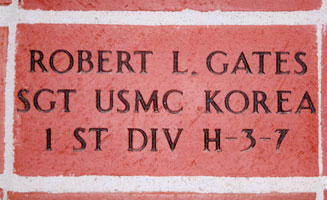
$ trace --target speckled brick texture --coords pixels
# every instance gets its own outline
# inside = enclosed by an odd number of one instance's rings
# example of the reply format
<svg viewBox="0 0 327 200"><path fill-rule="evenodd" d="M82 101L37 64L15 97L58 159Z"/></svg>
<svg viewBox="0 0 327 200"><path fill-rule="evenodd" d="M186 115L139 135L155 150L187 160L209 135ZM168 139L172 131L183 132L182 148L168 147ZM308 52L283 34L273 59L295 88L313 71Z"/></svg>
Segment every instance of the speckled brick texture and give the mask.
<svg viewBox="0 0 327 200"><path fill-rule="evenodd" d="M132 0L119 0L103 1L81 0L76 1L58 0L21 0L21 6L25 9L59 10L117 10L121 11L125 10L132 11L178 11L186 9L189 9L201 11L212 11L216 10L229 11L285 11L308 10L312 10L319 9L321 5L321 0L269 0L203 0L199 1L189 0L140 0L136 1Z"/></svg>
<svg viewBox="0 0 327 200"><path fill-rule="evenodd" d="M4 168L4 131L5 133L4 126L5 104L5 76L7 60L7 56L8 38L8 28L6 27L0 27L0 95L0 145L0 173L2 173Z"/></svg>
<svg viewBox="0 0 327 200"><path fill-rule="evenodd" d="M17 193L9 192L8 194L9 200L45 200L43 199L52 200L87 200L91 199L106 200L127 200L131 199L136 200L193 200L213 200L211 199L224 200L286 200L284 199L293 200L315 200L315 193L293 193L285 194L279 193L257 194L208 194L174 193L116 193L86 193L64 194L36 193Z"/></svg>
<svg viewBox="0 0 327 200"><path fill-rule="evenodd" d="M12 4L10 3L13 1L9 0L0 0L0 6Z"/></svg>
<svg viewBox="0 0 327 200"><path fill-rule="evenodd" d="M129 176L134 175L167 176L230 176L237 177L260 176L284 177L291 176L314 176L318 175L317 60L316 28L311 26L143 26L19 24L17 28L17 39L14 124L15 154L14 170L16 174L24 176L43 176L62 175L66 176L99 175ZM208 132L207 139L220 138L220 144L209 140L206 148L205 137ZM148 109L141 105L140 97L144 99L144 104L149 103ZM259 54L253 52L264 52L261 64ZM79 64L84 72L77 73ZM111 93L113 108L109 108Z"/></svg>
<svg viewBox="0 0 327 200"><path fill-rule="evenodd" d="M322 135L323 159L323 174L327 176L327 30L327 26L324 26L322 32L322 82L321 86L322 110Z"/></svg>

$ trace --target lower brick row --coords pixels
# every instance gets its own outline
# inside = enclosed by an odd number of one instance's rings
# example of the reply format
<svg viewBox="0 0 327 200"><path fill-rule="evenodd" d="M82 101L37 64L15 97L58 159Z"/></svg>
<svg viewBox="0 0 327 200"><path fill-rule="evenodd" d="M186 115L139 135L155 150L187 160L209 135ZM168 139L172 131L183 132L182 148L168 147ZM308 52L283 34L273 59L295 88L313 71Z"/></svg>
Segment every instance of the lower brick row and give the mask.
<svg viewBox="0 0 327 200"><path fill-rule="evenodd" d="M184 193L62 193L58 194L50 193L24 193L8 192L8 200L39 200L43 199L52 200L87 200L91 199L106 200L125 200L129 199L140 200L168 200L172 199L177 200L190 200L194 199L201 200L222 199L227 200L282 200L286 199L299 200L315 200L317 194L313 193L276 193L254 194L206 194ZM325 199L327 199L326 196L325 194Z"/></svg>

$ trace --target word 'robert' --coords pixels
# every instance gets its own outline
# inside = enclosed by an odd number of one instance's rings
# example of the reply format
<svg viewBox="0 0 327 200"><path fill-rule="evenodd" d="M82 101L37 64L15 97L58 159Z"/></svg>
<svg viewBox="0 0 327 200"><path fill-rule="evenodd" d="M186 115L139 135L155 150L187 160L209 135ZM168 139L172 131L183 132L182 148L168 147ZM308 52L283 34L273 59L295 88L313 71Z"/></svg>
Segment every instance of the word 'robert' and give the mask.
<svg viewBox="0 0 327 200"><path fill-rule="evenodd" d="M154 55L152 51L133 51L135 52L119 51L113 52L109 50L99 50L95 53L87 50L77 50L77 52L72 52L62 49L57 49L49 55L45 55L41 50L30 50L30 72L36 72L38 67L44 74L50 70L56 73L63 74L70 72L77 63L77 68L74 72L81 73L89 73L97 66L97 73L113 73L113 68L111 63L110 65L110 60L115 59L114 65L116 65L116 73L124 73L122 68L126 68L129 73L135 73L136 67L131 65L131 63L136 56L140 58L139 73L147 74L147 58ZM274 57L275 65L275 74L280 75L286 75L290 74L303 75L307 72L307 66L303 59L307 54L304 52L296 52L293 54L286 51L268 52L270 51L257 51L253 52L249 55L242 52L237 56L232 57L223 51L214 51L209 53L203 63L206 64L207 70L213 74L222 75L228 72L235 75L237 71L242 71L247 74L253 74L253 70L248 61L248 58L252 56L256 56L258 61L257 68L258 66L257 74L265 74L265 58L270 57ZM179 51L172 51L172 74L187 74L189 70L184 67L190 64L186 63L179 64ZM291 71L291 67L286 65L291 58L296 64ZM55 60L66 60L59 64ZM196 74L196 72L192 72L192 74Z"/></svg>

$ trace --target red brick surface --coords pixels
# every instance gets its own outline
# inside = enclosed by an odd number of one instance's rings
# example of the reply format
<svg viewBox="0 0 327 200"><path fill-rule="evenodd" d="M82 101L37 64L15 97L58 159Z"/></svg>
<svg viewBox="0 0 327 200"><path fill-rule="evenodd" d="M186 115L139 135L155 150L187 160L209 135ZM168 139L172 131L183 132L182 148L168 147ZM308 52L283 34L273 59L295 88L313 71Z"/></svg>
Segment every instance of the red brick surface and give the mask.
<svg viewBox="0 0 327 200"><path fill-rule="evenodd" d="M188 175L233 176L318 176L317 65L317 52L315 26L162 26L158 27L138 26L70 25L29 25L19 24L17 38L14 131L15 143L15 173L26 176L73 175L119 175L184 176ZM63 74L55 73L49 66L50 55L59 48L71 52L74 62L71 71ZM224 102L225 97L231 90L242 90L249 98L249 107L243 113L235 114L228 111ZM133 152L128 150L129 128L141 128L148 136L148 142L143 151ZM154 112L153 104L146 113L142 107L136 113L136 90L141 91L146 103L154 90L158 90L158 112ZM93 71L86 73L78 73L78 50L88 50L92 53ZM221 152L216 152L214 142L209 143L210 152L204 150L204 129L209 129L210 138L215 136L214 129L221 129ZM253 91L264 91L267 96L266 104L272 113L266 113L262 106L258 106L258 113L253 113L254 105ZM129 73L126 65L122 66L122 73L117 73L118 51L126 51L130 53L130 64L136 73ZM210 103L211 113L206 113L205 94L206 90L221 91L214 99L223 113L217 113ZM101 90L101 104L105 109L109 104L109 90L114 90L113 108L110 112L102 113L96 109L96 90ZM42 72L40 66L36 63L35 72L31 72L31 50L39 50L43 52L43 63L48 72ZM212 67L216 72L221 71L224 63L229 63L227 72L222 75L212 74L208 69L206 63L208 55L214 51L224 51L228 56L217 54L212 59ZM50 108L49 101L56 101L53 110L47 113L39 112L33 104L33 97L42 88L50 89L54 94L45 92L40 95L39 104L42 109ZM183 96L174 92L169 98L167 103L171 109L176 110L183 106L183 111L177 114L167 113L162 102L165 92L173 89L183 91ZM103 62L105 70L113 69L111 73L98 73L98 50L110 50L113 54L103 54L103 58L109 58L109 62ZM69 65L69 59L62 51L54 58L54 65L60 71L64 71ZM315 113L309 109L303 109L300 114L296 112L306 91L307 91L315 108ZM168 128L173 142L178 129L183 129L174 151L172 153L162 128ZM239 92L231 97L230 106L234 111L240 111L244 105L244 100ZM56 92L61 89L76 89L76 94L70 94L69 111L64 109L64 94ZM179 71L189 69L185 74L173 74L173 51L179 51ZM96 151L96 133L89 128L107 128L109 132L103 132L101 136L101 150ZM290 113L278 113L277 91L288 91L292 92L282 94L283 110L293 109ZM146 73L141 73L141 54L134 55L134 51L150 51L154 53L146 55ZM264 74L259 73L259 55L251 55L256 51L272 52L264 57ZM116 112L125 108L124 103L116 96L120 90L129 90L122 95L130 105L130 110L125 113ZM276 74L277 52L290 52L281 56L281 70L285 72L289 70L290 74ZM84 150L79 149L82 145L74 135L75 128L85 128L85 133L79 132L80 136L85 140L86 146ZM53 151L46 151L46 131L49 127L52 131L51 142ZM18 93L23 89L30 91L21 93L31 106L27 112L21 112L25 106ZM280 137L277 129L289 129L278 150L276 145ZM140 147L143 142L141 133L136 132L134 138L134 148ZM153 151L151 129L157 129L157 151ZM250 149L251 139L243 129L254 129L252 136L256 142L254 147ZM299 63L305 63L308 69L303 75L295 74L303 69ZM237 71L233 74L237 61L243 55ZM246 72L244 58L248 64L252 73ZM306 53L296 59L296 52ZM87 62L82 62L85 70L89 67ZM308 101L304 101L303 106L308 108ZM36 53L35 61L40 59ZM121 59L126 60L126 53Z"/></svg>
<svg viewBox="0 0 327 200"><path fill-rule="evenodd" d="M136 1L132 0L119 0L103 1L81 0L77 1L57 0L23 0L22 7L26 9L58 10L110 10L149 11L179 11L185 9L189 9L203 11L221 10L226 11L284 11L307 10L319 9L321 5L321 0L270 0L204 0L200 1L186 0L140 0Z"/></svg>
<svg viewBox="0 0 327 200"><path fill-rule="evenodd" d="M0 0L0 5L7 5L11 4L11 0Z"/></svg>
<svg viewBox="0 0 327 200"><path fill-rule="evenodd" d="M280 193L260 194L196 194L174 193L130 193L132 194L124 193L86 193L64 194L35 193L17 193L9 192L8 196L10 200L26 200L28 197L28 200L45 200L43 199L52 200L87 200L91 199L104 200L127 200L131 199L136 200L193 200L210 200L214 199L219 200L286 200L284 199L293 200L315 200L315 193L294 193L284 194Z"/></svg>
<svg viewBox="0 0 327 200"><path fill-rule="evenodd" d="M5 77L7 58L8 37L8 28L4 27L0 27L0 95L0 145L0 173L2 173L4 168L4 124L5 104Z"/></svg>
<svg viewBox="0 0 327 200"><path fill-rule="evenodd" d="M327 175L327 33L326 28L327 26L325 26L322 33L323 37L322 44L322 82L321 86L322 106L322 131L323 157L323 171L324 175Z"/></svg>

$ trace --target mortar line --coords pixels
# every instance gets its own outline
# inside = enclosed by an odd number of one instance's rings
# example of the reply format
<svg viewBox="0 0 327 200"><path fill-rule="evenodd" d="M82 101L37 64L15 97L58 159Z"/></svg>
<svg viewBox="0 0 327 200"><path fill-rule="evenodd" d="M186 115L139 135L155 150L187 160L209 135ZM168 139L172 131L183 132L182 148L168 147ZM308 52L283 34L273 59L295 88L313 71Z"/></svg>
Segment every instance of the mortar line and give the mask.
<svg viewBox="0 0 327 200"><path fill-rule="evenodd" d="M7 200L8 198L7 192L9 191L3 189L3 200Z"/></svg>
<svg viewBox="0 0 327 200"><path fill-rule="evenodd" d="M320 190L316 192L316 200L324 200L324 194L323 189L318 189Z"/></svg>
<svg viewBox="0 0 327 200"><path fill-rule="evenodd" d="M125 177L95 176L73 177L27 177L11 176L10 178L14 184L7 186L6 190L17 192L34 192L59 193L92 193L96 192L105 193L119 192L124 193L136 192L137 193L142 192L146 193L151 192L183 192L206 193L270 193L274 192L283 193L318 193L324 190L322 188L327 181L327 177L293 177L273 178L269 177L245 178L238 177L234 178L230 177L192 177L188 176L182 177L157 177L141 176ZM76 184L81 185L76 188ZM4 177L0 177L1 181Z"/></svg>
<svg viewBox="0 0 327 200"><path fill-rule="evenodd" d="M169 11L54 11L32 10L26 10L19 8L17 17L19 23L26 23L30 24L41 23L64 24L98 24L131 25L275 25L315 25L322 21L327 22L327 13L322 10L302 11L280 12L234 12L218 11L202 12L191 10L185 10L173 12Z"/></svg>
<svg viewBox="0 0 327 200"><path fill-rule="evenodd" d="M185 10L173 12L167 11L54 11L32 10L26 10L18 8L17 1L13 1L11 5L4 7L0 5L0 11L4 17L0 19L0 25L7 25L9 20L12 15L10 8L14 7L16 11L18 23L33 23L74 24L110 24L133 25L275 25L315 25L321 22L327 23L326 0L323 0L320 10L305 11L277 12L249 12L231 11L233 12L219 11L202 12L191 10Z"/></svg>
<svg viewBox="0 0 327 200"><path fill-rule="evenodd" d="M324 9L326 10L327 8L327 0L322 0L322 4L321 9L325 10Z"/></svg>
<svg viewBox="0 0 327 200"><path fill-rule="evenodd" d="M11 14L6 16L11 19L8 22L8 28L9 30L8 39L7 58L6 73L5 98L5 135L4 140L5 144L4 163L4 182L2 186L4 193L4 200L7 200L7 196L8 186L12 183L8 177L13 173L14 150L13 141L14 143L13 132L13 125L14 119L13 121L14 99L14 88L15 68L16 36L16 29L17 21L16 17L17 9L17 0L13 0L11 5L6 10Z"/></svg>
<svg viewBox="0 0 327 200"><path fill-rule="evenodd" d="M322 42L323 36L323 24L319 24L319 28L317 31L317 39L319 43L318 50L318 59L319 71L320 69L318 80L319 78L319 90L320 88L319 95L319 104L320 102L319 109L319 114L320 112L319 119L320 123L319 124L319 172L320 176L323 176L323 159L324 159L323 155L323 151L322 140L323 140L322 135L322 120L321 109L322 99L321 90L322 66L322 50L323 40ZM324 191L326 182L322 182L322 183L319 190L316 194L317 196L317 200L324 200ZM327 11L327 0L322 0L322 5L321 9L324 13L325 12ZM322 22L326 24L327 24L326 22Z"/></svg>

